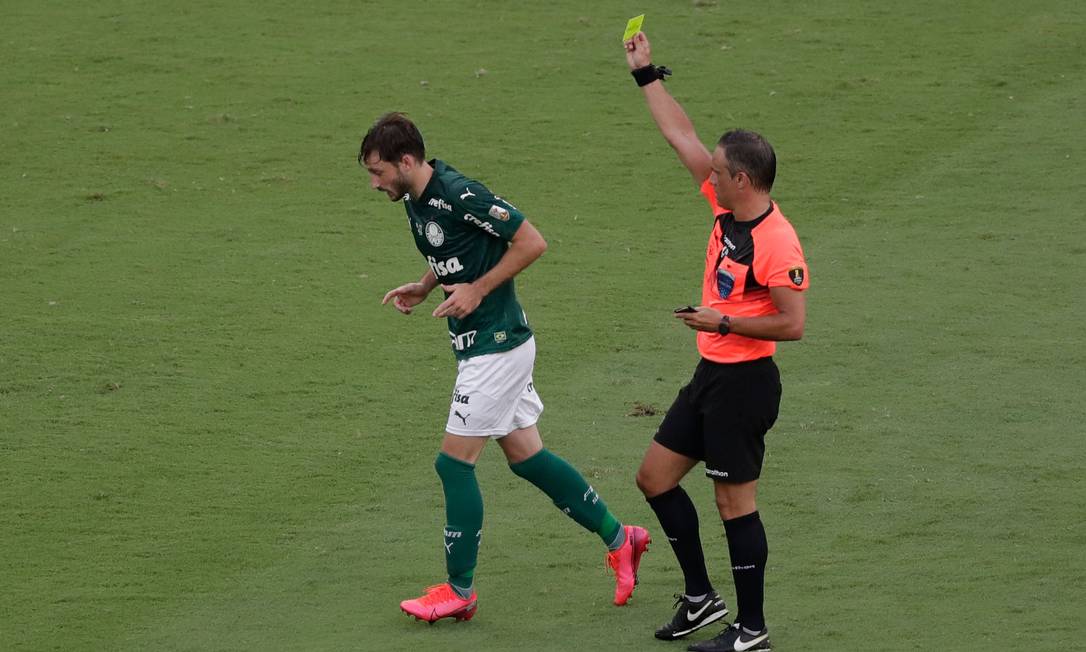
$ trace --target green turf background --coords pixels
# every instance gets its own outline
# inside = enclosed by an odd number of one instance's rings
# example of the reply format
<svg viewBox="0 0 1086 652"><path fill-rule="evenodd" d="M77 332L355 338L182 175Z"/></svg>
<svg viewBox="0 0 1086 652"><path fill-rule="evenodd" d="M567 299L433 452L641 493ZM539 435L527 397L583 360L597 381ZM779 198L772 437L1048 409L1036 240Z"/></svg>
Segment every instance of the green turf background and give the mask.
<svg viewBox="0 0 1086 652"><path fill-rule="evenodd" d="M696 362L693 336L670 319L671 308L695 300L710 216L650 119L626 68L619 37L627 17L644 12L655 60L676 70L668 85L709 144L734 125L763 131L776 146L780 168L774 194L804 240L812 277L806 338L779 348L786 398L770 441L760 503L770 542L766 613L777 650L1086 650L1081 613L1086 583L1085 234L1081 204L1086 195L1086 10L1081 2L640 2L187 2L6 2L0 6L0 613L0 650L529 650L684 649L651 639L682 586L676 564L632 478L660 416L627 416L636 401L664 410ZM370 190L354 159L361 135L378 114L394 109L409 111L438 155L517 204L549 239L550 250L518 283L540 344L535 379L548 408L541 425L546 443L581 469L619 516L657 533L631 607L613 608L599 541L575 527L489 449L478 466L487 512L478 578L481 606L474 622L426 627L402 617L395 604L442 576L442 497L432 464L455 370L442 324L422 313L406 318L378 304L384 291L423 273L398 207ZM733 602L725 545L707 482L694 475L686 485L699 506L710 569L727 601Z"/></svg>

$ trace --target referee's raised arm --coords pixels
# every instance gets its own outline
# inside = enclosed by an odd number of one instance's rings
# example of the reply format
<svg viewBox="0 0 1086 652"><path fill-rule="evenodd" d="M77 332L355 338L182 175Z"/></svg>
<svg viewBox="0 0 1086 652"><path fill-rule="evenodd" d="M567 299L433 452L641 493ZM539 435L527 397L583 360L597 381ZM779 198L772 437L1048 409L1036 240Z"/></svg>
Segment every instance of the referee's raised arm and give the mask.
<svg viewBox="0 0 1086 652"><path fill-rule="evenodd" d="M643 32L639 32L625 42L626 58L634 78L643 91L654 120L666 140L676 152L681 162L689 171L697 187L709 176L711 169L711 154L698 138L693 125L678 102L665 90L662 80L670 71L652 64L649 40Z"/></svg>

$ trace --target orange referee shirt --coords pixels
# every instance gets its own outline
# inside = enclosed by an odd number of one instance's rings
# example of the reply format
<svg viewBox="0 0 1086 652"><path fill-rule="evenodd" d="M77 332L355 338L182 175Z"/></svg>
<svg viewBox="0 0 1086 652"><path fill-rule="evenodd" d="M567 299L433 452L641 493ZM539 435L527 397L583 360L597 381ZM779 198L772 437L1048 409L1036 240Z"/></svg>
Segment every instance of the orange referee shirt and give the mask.
<svg viewBox="0 0 1086 652"><path fill-rule="evenodd" d="M802 249L794 229L773 201L766 213L751 221L743 222L736 221L732 212L717 205L712 184L706 179L699 190L708 200L716 219L707 246L701 305L713 308L730 317L752 317L774 314L776 310L769 293L770 287L788 287L798 291L806 290L809 286L808 272ZM703 358L720 363L736 363L774 355L776 345L774 341L754 339L735 334L722 335L698 331L697 336L698 351Z"/></svg>

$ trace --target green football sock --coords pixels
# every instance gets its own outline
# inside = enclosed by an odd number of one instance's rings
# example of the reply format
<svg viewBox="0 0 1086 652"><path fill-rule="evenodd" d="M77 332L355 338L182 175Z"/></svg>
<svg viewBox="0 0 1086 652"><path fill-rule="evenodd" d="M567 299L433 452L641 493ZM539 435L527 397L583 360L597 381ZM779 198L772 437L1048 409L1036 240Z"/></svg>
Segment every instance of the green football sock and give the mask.
<svg viewBox="0 0 1086 652"><path fill-rule="evenodd" d="M468 598L471 593L481 534L483 515L482 497L475 474L475 466L441 452L436 459L435 468L442 482L445 498L447 524L444 530L444 543L449 582L461 597Z"/></svg>
<svg viewBox="0 0 1086 652"><path fill-rule="evenodd" d="M622 525L609 511L604 502L578 471L561 458L544 448L537 454L521 462L510 465L511 470L517 475L529 481L549 496L557 507L586 529L595 533L610 547L617 541L620 545L624 538L620 536Z"/></svg>

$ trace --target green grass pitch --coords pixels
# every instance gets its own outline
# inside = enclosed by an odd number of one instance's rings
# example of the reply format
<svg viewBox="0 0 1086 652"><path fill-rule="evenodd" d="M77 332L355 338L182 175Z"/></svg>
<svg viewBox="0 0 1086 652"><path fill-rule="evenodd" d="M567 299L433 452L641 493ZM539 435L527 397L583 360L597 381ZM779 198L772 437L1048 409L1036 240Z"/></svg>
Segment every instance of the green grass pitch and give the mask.
<svg viewBox="0 0 1086 652"><path fill-rule="evenodd" d="M759 504L769 533L766 614L777 650L1086 650L1081 612L1086 582L1086 398L1086 232L1081 207L1086 195L1086 8L1076 1L735 3L723 0L498 2L154 3L8 0L0 11L0 621L0 650L681 650L651 639L682 587L677 565L632 476L661 415L633 416L636 404L665 410L697 360L692 335L670 318L672 308L695 300L710 216L652 122L626 67L619 38L627 18L644 12L656 62L676 71L668 84L708 143L737 125L766 133L780 158L776 198L799 232L812 269L806 338L778 349L785 388L781 417L770 436ZM396 603L442 578L442 496L432 466L455 369L442 322L378 305L384 291L423 272L399 207L371 190L354 159L360 137L377 114L405 110L421 125L430 152L483 181L522 209L549 240L550 251L518 280L540 346L535 381L548 408L540 424L546 444L581 469L620 518L656 534L631 606L615 609L599 540L572 524L488 448L478 467L487 512L478 575L480 609L473 622L428 627L400 615ZM707 482L694 474L685 485L698 503L710 571L729 604L734 602L724 539Z"/></svg>

